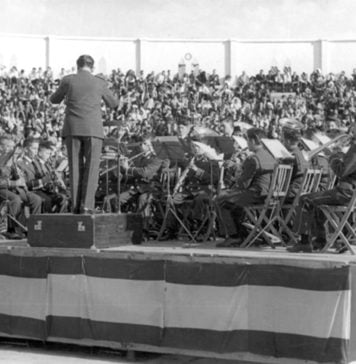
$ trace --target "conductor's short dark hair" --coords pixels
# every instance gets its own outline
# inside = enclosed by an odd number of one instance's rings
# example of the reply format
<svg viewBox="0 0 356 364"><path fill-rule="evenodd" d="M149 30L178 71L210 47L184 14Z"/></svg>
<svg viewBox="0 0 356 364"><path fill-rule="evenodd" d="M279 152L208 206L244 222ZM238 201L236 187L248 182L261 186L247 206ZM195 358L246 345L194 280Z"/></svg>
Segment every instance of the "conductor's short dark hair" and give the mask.
<svg viewBox="0 0 356 364"><path fill-rule="evenodd" d="M94 59L89 55L81 55L77 60L77 66L78 68L82 68L86 66L86 67L93 68L94 66Z"/></svg>

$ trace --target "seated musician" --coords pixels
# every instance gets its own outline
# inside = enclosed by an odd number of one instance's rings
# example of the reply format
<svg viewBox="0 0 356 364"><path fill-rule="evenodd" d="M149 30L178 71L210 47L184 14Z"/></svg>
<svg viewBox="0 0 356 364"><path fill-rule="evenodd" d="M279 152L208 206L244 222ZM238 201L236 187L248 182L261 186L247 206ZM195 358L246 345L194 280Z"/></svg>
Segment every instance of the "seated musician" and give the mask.
<svg viewBox="0 0 356 364"><path fill-rule="evenodd" d="M193 165L191 170L187 177L187 186L192 196L193 200L193 204L191 208L191 218L199 224L199 222L202 218L202 211L204 211L204 208L211 198L212 193L216 191L219 181L219 170L220 170L218 162L213 160L211 161L205 158L199 158Z"/></svg>
<svg viewBox="0 0 356 364"><path fill-rule="evenodd" d="M197 241L203 241L203 236L207 227L207 223L202 226L202 224L208 212L209 207L209 203L213 203L213 201L219 181L219 166L218 161L210 160L203 156L197 156L190 167L182 187L182 192L174 197L175 202L181 198L180 203L176 204L179 215L186 216L185 223L187 223L189 231L194 232L199 229L199 233L196 237ZM161 238L161 240L165 240L177 238L177 234L179 227L176 220L171 214L168 218L166 235Z"/></svg>
<svg viewBox="0 0 356 364"><path fill-rule="evenodd" d="M331 184L335 182L335 176L333 172L330 167L328 160L332 150L326 149L321 152L313 156L310 161L310 166L317 169L321 169L322 174L319 186L319 190L327 190ZM305 138L310 140L315 143L316 146L310 150L309 148L307 153L311 151L319 146L319 142L315 142L315 137L317 133L314 129L307 132L309 133L304 133Z"/></svg>
<svg viewBox="0 0 356 364"><path fill-rule="evenodd" d="M21 160L19 160L19 167L23 172L26 182L28 190L32 191L42 199L43 203L43 212L48 213L56 212L63 213L68 211L68 199L65 194L66 188L60 177L52 167L49 162L53 152L53 144L48 141L42 141L40 142L36 139L31 138L24 141L24 154ZM35 148L38 148L38 153L34 153Z"/></svg>
<svg viewBox="0 0 356 364"><path fill-rule="evenodd" d="M160 181L160 173L169 163L169 161L158 158L153 148L151 138L147 135L142 142L141 148L144 155L134 160L135 166L130 166L128 159L124 158L121 162L121 173L123 173L122 186L124 181L129 188L120 194L119 199L120 206L124 207L133 201L137 202L136 212L143 213L148 204L153 193Z"/></svg>
<svg viewBox="0 0 356 364"><path fill-rule="evenodd" d="M24 205L28 206L31 214L37 214L41 213L41 208L42 202L41 198L32 192L28 191L25 179L21 174L21 172L17 165L16 157L17 151L15 151L15 143L10 136L4 135L0 137L0 155L7 155L13 153L13 156L0 166L0 197L1 201L6 201L9 214L23 225L26 221L24 214ZM9 229L8 233L10 238L22 237L23 232L21 230L20 225L11 219L9 219Z"/></svg>
<svg viewBox="0 0 356 364"><path fill-rule="evenodd" d="M282 125L282 142L286 148L295 158L290 162L293 164L293 169L292 176L287 198L289 200L293 200L297 194L302 184L303 176L305 172L309 166L309 162L308 162L299 146L301 136L302 126L297 120L290 119Z"/></svg>
<svg viewBox="0 0 356 364"><path fill-rule="evenodd" d="M245 215L244 208L251 205L262 203L267 195L270 187L271 178L276 162L274 158L265 150L261 142L261 138L265 138L265 134L263 130L256 128L252 128L247 131L248 148L253 153L246 158L242 165L239 176L231 189L226 191L216 198L216 205L218 213L218 219L220 230L226 237L225 241L217 244L217 247L231 247L238 246L243 242L247 235L246 229L242 223Z"/></svg>
<svg viewBox="0 0 356 364"><path fill-rule="evenodd" d="M338 152L333 154L329 157L330 166L338 178L338 182L337 186L329 190L308 194L301 197L300 202L297 208L296 220L294 226L294 231L300 235L300 242L287 250L291 252L310 252L319 250L324 247L326 240L324 223L325 219L324 215L318 207L321 205L347 205L351 198L356 187L356 124L354 124L351 130L352 136L351 145L347 153Z"/></svg>

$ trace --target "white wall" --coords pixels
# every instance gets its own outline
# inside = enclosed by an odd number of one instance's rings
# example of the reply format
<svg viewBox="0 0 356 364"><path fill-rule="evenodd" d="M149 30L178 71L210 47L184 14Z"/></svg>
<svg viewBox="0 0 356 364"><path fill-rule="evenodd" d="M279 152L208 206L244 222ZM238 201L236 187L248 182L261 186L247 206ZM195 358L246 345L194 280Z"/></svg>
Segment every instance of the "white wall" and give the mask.
<svg viewBox="0 0 356 364"><path fill-rule="evenodd" d="M4 65L8 67L15 66L19 69L29 70L33 67L46 67L46 37L34 37L3 35L0 38L0 65Z"/></svg>
<svg viewBox="0 0 356 364"><path fill-rule="evenodd" d="M351 73L354 68L356 68L356 41L338 41L336 42L329 42L327 46L328 48L327 57L326 61L330 69L339 68L337 69L344 70L347 74Z"/></svg>
<svg viewBox="0 0 356 364"><path fill-rule="evenodd" d="M141 43L141 69L147 73L152 71L160 71L164 69L177 71L177 66L180 61L184 61L186 64L188 72L192 68L192 64L196 62L199 64L200 68L209 72L214 68L221 75L226 73L225 64L226 60L225 49L226 47L224 41L198 41L200 40L192 41L175 41L143 40Z"/></svg>
<svg viewBox="0 0 356 364"><path fill-rule="evenodd" d="M188 71L192 68L192 64L197 62L203 70L210 72L213 68L222 76L226 74L236 75L244 71L250 74L255 74L261 69L267 70L272 66L277 66L281 69L287 65L299 73L303 71L310 73L316 68L321 68L323 72L338 72L343 70L350 74L356 66L356 40L300 40L296 41L274 40L207 40L190 40L98 38L40 36L0 35L0 65L4 65L9 68L13 66L28 71L33 67L42 67L51 66L54 72L59 72L61 68L70 69L75 66L76 59L82 54L89 54L93 56L96 62L96 72L108 73L113 69L120 68L124 71L131 69L137 71L142 70L146 73L153 71L170 70L175 74L178 65L182 60L186 63Z"/></svg>
<svg viewBox="0 0 356 364"><path fill-rule="evenodd" d="M49 37L49 64L56 73L63 67L69 69L75 66L76 59L82 54L89 54L95 59L95 72L106 74L119 67L123 70L126 70L131 68L135 69L136 61L136 42L133 40L125 40L105 39L105 40L89 38L85 39L86 38L63 38Z"/></svg>
<svg viewBox="0 0 356 364"><path fill-rule="evenodd" d="M246 42L232 41L232 74L238 74L245 70L248 74L254 74L261 69L267 70L272 66L276 66L282 70L286 66L291 66L292 69L300 73L304 71L309 73L314 70L314 42L272 41L256 41Z"/></svg>

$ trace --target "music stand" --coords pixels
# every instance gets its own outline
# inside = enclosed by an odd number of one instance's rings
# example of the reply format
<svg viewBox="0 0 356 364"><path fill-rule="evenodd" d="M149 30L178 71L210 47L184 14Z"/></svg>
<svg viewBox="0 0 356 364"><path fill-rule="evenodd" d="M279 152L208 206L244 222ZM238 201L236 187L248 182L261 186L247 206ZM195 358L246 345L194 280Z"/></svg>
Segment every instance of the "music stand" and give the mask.
<svg viewBox="0 0 356 364"><path fill-rule="evenodd" d="M175 162L177 164L182 162L186 160L187 153L191 154L190 153L190 149L184 140L179 138L175 136L167 136L163 137L157 137L152 143L154 149L157 156L162 159L168 159ZM179 179L175 186L172 194L171 189L171 185L170 174L168 171L167 176L167 188L166 207L161 228L156 239L160 239L166 227L167 223L167 219L170 213L171 213L185 231L192 241L196 242L195 238L183 221L179 216L174 203L175 192L179 189L179 183L185 182ZM194 160L194 156L191 161ZM182 177L184 173L183 171Z"/></svg>
<svg viewBox="0 0 356 364"><path fill-rule="evenodd" d="M176 163L185 161L187 153L191 153L191 150L189 146L186 141L176 136L165 136L161 137L157 137L153 140L152 145L154 149L157 156L161 159L168 159Z"/></svg>
<svg viewBox="0 0 356 364"><path fill-rule="evenodd" d="M226 160L231 158L235 151L234 146L235 141L234 138L227 136L222 136L218 135L220 136L207 136L202 138L202 141L216 150L218 154L224 153L224 159Z"/></svg>

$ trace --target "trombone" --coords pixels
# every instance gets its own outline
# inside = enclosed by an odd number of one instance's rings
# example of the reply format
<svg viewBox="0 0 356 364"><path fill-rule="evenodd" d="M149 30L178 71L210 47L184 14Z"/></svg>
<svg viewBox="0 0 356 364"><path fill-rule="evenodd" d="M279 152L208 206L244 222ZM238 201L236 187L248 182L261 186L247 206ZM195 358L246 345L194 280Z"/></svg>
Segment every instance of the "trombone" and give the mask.
<svg viewBox="0 0 356 364"><path fill-rule="evenodd" d="M315 156L322 152L325 149L336 143L340 143L342 141L346 142L350 142L352 140L353 136L350 134L340 134L340 135L331 140L317 148L314 149L306 153L306 156L308 160L310 160Z"/></svg>

